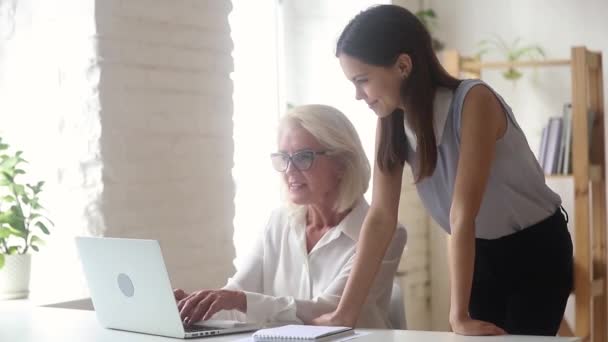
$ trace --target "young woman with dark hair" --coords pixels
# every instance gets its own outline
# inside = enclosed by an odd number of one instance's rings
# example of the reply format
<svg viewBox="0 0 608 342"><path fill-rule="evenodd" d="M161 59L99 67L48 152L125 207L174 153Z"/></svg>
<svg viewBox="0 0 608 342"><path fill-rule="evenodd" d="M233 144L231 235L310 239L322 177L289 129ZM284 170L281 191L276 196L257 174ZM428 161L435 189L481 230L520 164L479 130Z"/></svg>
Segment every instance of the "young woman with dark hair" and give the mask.
<svg viewBox="0 0 608 342"><path fill-rule="evenodd" d="M450 234L449 255L451 302L449 321L454 332L466 335L520 334L556 335L572 285L572 243L561 207L561 198L546 186L544 176L511 109L496 92L480 80L459 80L449 75L440 64L432 48L430 35L418 19L406 9L392 5L380 5L361 12L348 23L338 40L336 53L346 77L355 85L357 100L364 100L378 117L376 136L376 156L371 207L366 216L358 245L357 259L336 312L317 317L314 324L354 325L396 226L403 170L406 163L412 168L419 196L432 217Z"/></svg>

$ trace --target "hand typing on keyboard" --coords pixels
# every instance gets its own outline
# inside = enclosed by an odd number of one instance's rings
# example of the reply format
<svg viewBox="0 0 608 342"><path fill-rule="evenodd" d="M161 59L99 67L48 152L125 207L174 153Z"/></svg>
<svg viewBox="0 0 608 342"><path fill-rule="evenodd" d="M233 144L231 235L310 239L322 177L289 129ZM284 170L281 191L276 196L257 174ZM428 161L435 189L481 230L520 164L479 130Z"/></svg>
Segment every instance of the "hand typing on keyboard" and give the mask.
<svg viewBox="0 0 608 342"><path fill-rule="evenodd" d="M242 291L222 290L201 290L188 294L184 291L180 289L175 289L174 292L181 318L185 325L188 326L200 320L208 320L216 313L222 310L238 310L245 313L247 309L246 296Z"/></svg>

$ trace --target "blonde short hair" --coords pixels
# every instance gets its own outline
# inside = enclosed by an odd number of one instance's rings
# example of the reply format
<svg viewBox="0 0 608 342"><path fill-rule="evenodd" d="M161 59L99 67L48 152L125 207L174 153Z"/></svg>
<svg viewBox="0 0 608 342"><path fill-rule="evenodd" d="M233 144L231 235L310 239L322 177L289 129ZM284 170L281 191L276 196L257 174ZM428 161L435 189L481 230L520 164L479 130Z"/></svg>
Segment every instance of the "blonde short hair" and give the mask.
<svg viewBox="0 0 608 342"><path fill-rule="evenodd" d="M371 171L370 164L364 151L359 137L354 127L348 118L336 108L327 105L312 104L294 107L280 119L278 132L280 136L285 128L296 125L306 130L318 140L320 144L332 152L328 155L337 160L345 169L339 185L337 202L335 208L339 213L352 208L368 189Z"/></svg>

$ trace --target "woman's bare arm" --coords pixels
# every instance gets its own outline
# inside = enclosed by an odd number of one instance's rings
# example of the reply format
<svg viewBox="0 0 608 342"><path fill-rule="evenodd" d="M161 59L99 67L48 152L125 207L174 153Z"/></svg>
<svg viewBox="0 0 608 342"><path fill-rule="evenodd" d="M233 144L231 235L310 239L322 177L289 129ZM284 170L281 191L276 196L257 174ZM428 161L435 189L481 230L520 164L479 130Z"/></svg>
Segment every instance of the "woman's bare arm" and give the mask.
<svg viewBox="0 0 608 342"><path fill-rule="evenodd" d="M505 334L503 330L490 323L471 319L468 311L473 277L475 254L475 219L479 212L494 158L496 145L496 141L504 134L507 126L505 114L495 95L486 86L475 86L468 93L464 103L461 122L461 137L460 152L450 214L451 237L449 241L449 260L451 287L451 297L450 320L454 332L466 335L486 335Z"/></svg>
<svg viewBox="0 0 608 342"><path fill-rule="evenodd" d="M374 167L372 197L370 208L363 223L357 247L356 259L338 307L336 311L313 320L314 324L325 325L339 325L354 326L358 318L379 268L380 264L389 245L397 224L398 210L401 188L403 165L396 165L392 171L381 171L376 162ZM378 119L376 133L376 151L381 131L380 120Z"/></svg>

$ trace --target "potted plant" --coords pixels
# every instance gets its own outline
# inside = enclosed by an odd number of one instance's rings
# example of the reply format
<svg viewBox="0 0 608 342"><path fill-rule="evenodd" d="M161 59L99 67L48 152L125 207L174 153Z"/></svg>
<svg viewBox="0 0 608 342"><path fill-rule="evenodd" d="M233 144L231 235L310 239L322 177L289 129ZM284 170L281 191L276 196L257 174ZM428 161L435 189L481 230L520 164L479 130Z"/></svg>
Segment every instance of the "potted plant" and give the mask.
<svg viewBox="0 0 608 342"><path fill-rule="evenodd" d="M531 60L537 60L545 58L544 50L538 45L528 45L520 46L521 39L517 38L510 44L500 37L496 35L492 38L483 40L478 43L478 51L476 55L479 59L485 54L491 51L495 51L503 55L508 62L516 62L524 58ZM508 80L515 81L519 79L523 75L519 70L512 66L510 66L507 70L502 73L503 77Z"/></svg>
<svg viewBox="0 0 608 342"><path fill-rule="evenodd" d="M417 17L430 33L432 41L432 46L434 51L438 52L442 50L445 46L443 42L438 39L434 36L436 30L438 26L437 22L438 18L434 10L430 8L423 8L414 13Z"/></svg>
<svg viewBox="0 0 608 342"><path fill-rule="evenodd" d="M29 285L31 258L31 251L37 251L44 242L39 233L50 234L48 227L54 225L43 213L44 208L39 204L39 198L44 182L39 182L35 184L23 183L18 180L26 173L21 166L27 161L22 158L22 152L18 151L13 154L9 153L9 146L2 141L0 136L0 299L11 299L28 297L29 291Z"/></svg>

